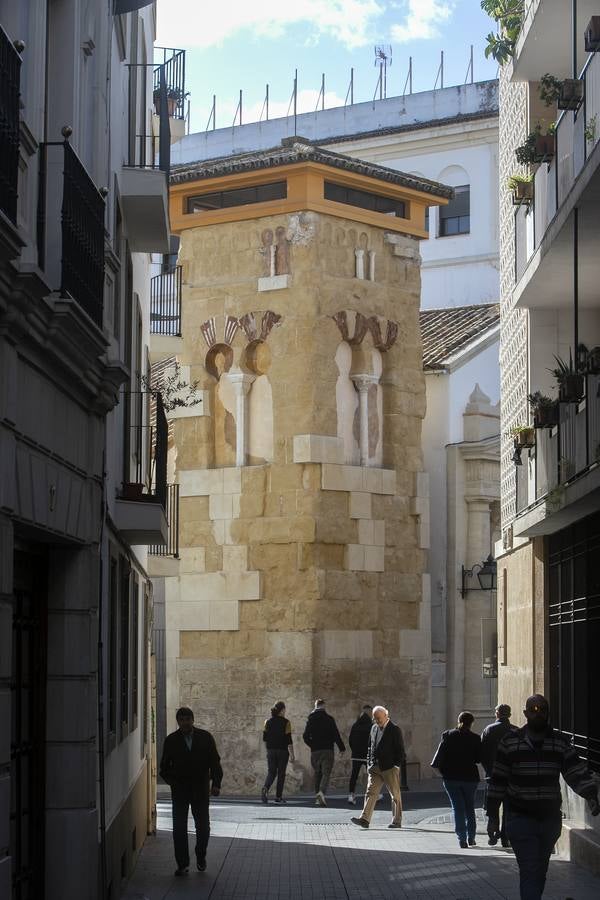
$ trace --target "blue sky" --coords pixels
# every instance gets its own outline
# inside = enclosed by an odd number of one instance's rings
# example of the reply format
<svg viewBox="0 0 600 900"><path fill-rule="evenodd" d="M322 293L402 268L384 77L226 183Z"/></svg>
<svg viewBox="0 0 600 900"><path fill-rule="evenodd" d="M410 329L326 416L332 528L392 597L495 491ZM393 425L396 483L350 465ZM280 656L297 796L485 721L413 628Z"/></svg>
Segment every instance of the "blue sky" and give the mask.
<svg viewBox="0 0 600 900"><path fill-rule="evenodd" d="M403 93L410 55L413 59L413 91L433 89L440 60L440 50L444 50L445 86L464 82L473 43L475 80L496 77L496 63L484 59L485 36L493 25L480 8L479 0L218 0L209 4L203 0L158 0L158 44L188 49L186 64L187 89L191 92L191 132L205 130L214 93L217 97L217 127L231 126L242 88L245 122L259 119L267 82L270 86L270 118L286 113L293 85L294 69L298 69L299 112L315 109L323 72L326 79L326 107L342 105L349 85L350 69L354 68L355 102L373 99L379 70L374 67L374 45L392 45L392 65L388 72L388 97Z"/></svg>

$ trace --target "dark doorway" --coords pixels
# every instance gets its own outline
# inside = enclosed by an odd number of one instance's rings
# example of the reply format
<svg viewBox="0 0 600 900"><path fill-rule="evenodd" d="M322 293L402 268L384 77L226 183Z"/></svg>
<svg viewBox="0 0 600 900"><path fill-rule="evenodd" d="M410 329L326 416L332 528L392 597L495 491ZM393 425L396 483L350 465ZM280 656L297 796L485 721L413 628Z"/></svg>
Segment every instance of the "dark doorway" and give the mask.
<svg viewBox="0 0 600 900"><path fill-rule="evenodd" d="M12 900L44 900L45 766L47 607L47 562L44 548L28 547L15 550L14 561L12 668L11 693L12 726L11 731L11 790L10 851L12 860Z"/></svg>

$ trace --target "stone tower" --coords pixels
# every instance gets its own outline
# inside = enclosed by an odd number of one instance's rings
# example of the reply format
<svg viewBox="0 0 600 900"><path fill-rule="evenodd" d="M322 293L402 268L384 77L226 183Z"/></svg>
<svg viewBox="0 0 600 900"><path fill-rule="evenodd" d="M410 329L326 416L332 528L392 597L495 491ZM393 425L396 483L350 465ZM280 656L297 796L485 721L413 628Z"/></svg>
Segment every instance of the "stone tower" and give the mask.
<svg viewBox="0 0 600 900"><path fill-rule="evenodd" d="M171 223L181 237L179 262L183 267L182 344L177 354L184 376L201 387L203 402L175 413L170 467L180 491L180 558L155 583L166 599L167 725L174 728L174 711L181 703L193 707L198 724L214 732L224 762L226 791L257 792L265 774L262 725L274 700L284 699L293 728L299 761L288 769L288 789L310 787L309 754L300 737L315 697L325 697L344 737L363 703L384 703L403 728L413 778L429 760L430 673L429 592L424 576L429 514L421 454L421 421L426 408L419 325L420 256L426 206L445 204L453 191L438 184L321 150L296 138L276 149L179 168L172 175ZM334 770L339 786L346 777L347 762Z"/></svg>

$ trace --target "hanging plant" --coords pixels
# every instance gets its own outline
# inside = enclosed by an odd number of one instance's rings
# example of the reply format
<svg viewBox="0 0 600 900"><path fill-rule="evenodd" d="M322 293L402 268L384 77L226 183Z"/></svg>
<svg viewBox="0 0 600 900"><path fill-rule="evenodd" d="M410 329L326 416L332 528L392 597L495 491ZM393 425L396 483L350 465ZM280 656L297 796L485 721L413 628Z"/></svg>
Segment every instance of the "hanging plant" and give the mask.
<svg viewBox="0 0 600 900"><path fill-rule="evenodd" d="M533 175L530 174L526 175L515 174L508 179L507 184L508 188L512 191L513 197L513 205L520 205L522 202L528 204L532 202L534 195L534 184Z"/></svg>

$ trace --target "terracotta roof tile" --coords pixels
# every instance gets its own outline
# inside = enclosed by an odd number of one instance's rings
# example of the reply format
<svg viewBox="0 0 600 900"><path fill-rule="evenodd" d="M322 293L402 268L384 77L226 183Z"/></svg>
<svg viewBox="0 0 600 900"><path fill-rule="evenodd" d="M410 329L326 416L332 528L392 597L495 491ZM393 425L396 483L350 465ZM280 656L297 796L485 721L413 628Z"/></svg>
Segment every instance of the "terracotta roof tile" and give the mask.
<svg viewBox="0 0 600 900"><path fill-rule="evenodd" d="M500 315L499 303L448 308L421 310L420 319L423 347L423 364L425 369L442 369L447 363L449 358L465 347L474 340L499 325Z"/></svg>

